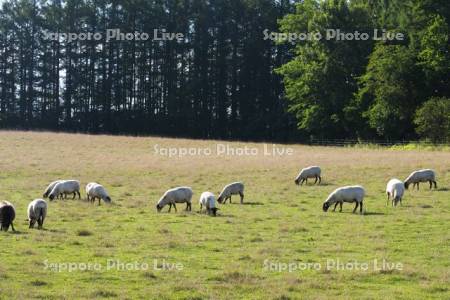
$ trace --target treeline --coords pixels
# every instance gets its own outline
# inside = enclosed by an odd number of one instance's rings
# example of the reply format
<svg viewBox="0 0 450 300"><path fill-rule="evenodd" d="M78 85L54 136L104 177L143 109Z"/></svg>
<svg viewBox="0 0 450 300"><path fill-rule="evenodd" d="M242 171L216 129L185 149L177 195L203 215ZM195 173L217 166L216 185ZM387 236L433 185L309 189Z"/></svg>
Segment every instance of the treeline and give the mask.
<svg viewBox="0 0 450 300"><path fill-rule="evenodd" d="M281 0L116 0L5 0L0 9L0 128L18 128L130 134L149 134L205 138L285 141L332 138L386 139L416 139L420 136L436 141L450 138L449 0L413 0L352 0L305 1ZM354 41L318 40L278 43L264 37L264 31L294 33L324 31L330 28L347 32L383 29L405 33L405 41ZM151 38L155 29L184 35L181 41L104 40L107 30L115 28L124 33L148 33ZM86 40L49 39L49 33L102 33L103 38Z"/></svg>
<svg viewBox="0 0 450 300"><path fill-rule="evenodd" d="M286 112L281 79L273 70L287 60L289 47L262 40L262 31L266 28L276 32L278 19L294 9L294 1L254 0L161 0L157 1L135 0L5 0L0 11L0 127L136 134L150 134L206 138L287 140L296 135L295 119ZM123 33L149 33L149 40L105 41L106 30L116 28ZM155 29L172 33L181 33L185 37L180 41L151 41ZM104 35L102 40L69 40L61 38L63 33L97 33ZM52 39L56 34L60 34L60 40Z"/></svg>
<svg viewBox="0 0 450 300"><path fill-rule="evenodd" d="M299 129L317 138L356 138L360 139L411 140L421 137L436 141L450 141L450 46L449 42L450 0L394 0L388 1L352 0L322 1L306 0L297 6L296 13L286 15L281 22L281 29L284 33L313 32L325 33L327 29L340 29L343 33L366 32L371 38L364 40L319 39L296 42L294 59L277 70L284 78L290 111L296 115ZM375 29L396 33L403 33L404 39L373 40Z"/></svg>

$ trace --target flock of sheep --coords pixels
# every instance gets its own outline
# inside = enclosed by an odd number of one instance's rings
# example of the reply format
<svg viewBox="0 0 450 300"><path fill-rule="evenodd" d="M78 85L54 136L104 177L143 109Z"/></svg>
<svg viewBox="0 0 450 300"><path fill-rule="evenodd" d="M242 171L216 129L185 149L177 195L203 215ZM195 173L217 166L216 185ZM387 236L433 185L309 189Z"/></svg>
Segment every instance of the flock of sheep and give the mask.
<svg viewBox="0 0 450 300"><path fill-rule="evenodd" d="M437 188L435 172L429 168L412 172L403 182L397 179L392 179L387 183L386 191L388 204L392 198L392 206L401 203L404 192L411 184L419 190L419 183L424 182L429 182L430 188ZM358 207L363 214L363 201L365 194L364 187L356 185L357 186L346 186L338 188L329 195L323 204L323 210L326 212L330 206L334 205L334 212L339 204L341 212L343 202L352 203L356 203L353 213L355 213ZM193 191L190 187L179 187L167 190L157 203L156 208L159 213L168 204L170 213L172 205L177 212L176 204L186 203L186 210L191 212ZM80 182L76 180L58 180L49 184L43 193L43 198L49 198L51 201L72 194L74 200L77 195L81 200L80 187ZM39 230L41 229L47 214L47 202L43 199L35 199L28 205L28 214L29 228L33 228L37 221ZM16 214L14 206L9 201L0 201L0 230L7 231L10 227L15 231L13 224ZM235 182L225 186L216 200L221 204L225 204L228 199L231 204L231 199L232 195L239 195L241 205L244 200L244 184L241 182ZM87 200L94 203L97 198L100 206L101 200L107 203L112 201L106 189L101 185L94 182L86 184L86 190ZM321 180L321 168L317 166L312 166L301 170L295 180L295 184L300 185L312 178L320 184ZM206 213L215 216L218 209L215 197L213 193L207 191L202 193L199 200L200 210L201 213L204 206Z"/></svg>
<svg viewBox="0 0 450 300"><path fill-rule="evenodd" d="M433 183L436 190L437 186L435 172L430 169L424 169L422 170L414 171L403 182L395 178L389 181L386 188L387 200L387 205L392 198L392 206L396 206L399 202L401 203L405 188L408 189L409 185L413 183L413 189L416 185L418 190L420 182L429 182L431 190ZM361 213L363 213L363 201L365 194L365 190L362 186L356 185L354 186L346 186L338 188L329 195L323 204L323 210L326 212L331 205L335 204L333 211L335 211L337 206L340 205L340 211L342 211L342 206L344 202L351 203L356 203L353 213L359 208ZM312 166L301 170L295 181L297 185L301 184L311 178L315 178L315 184L319 179L319 184L321 181L321 169L317 166Z"/></svg>

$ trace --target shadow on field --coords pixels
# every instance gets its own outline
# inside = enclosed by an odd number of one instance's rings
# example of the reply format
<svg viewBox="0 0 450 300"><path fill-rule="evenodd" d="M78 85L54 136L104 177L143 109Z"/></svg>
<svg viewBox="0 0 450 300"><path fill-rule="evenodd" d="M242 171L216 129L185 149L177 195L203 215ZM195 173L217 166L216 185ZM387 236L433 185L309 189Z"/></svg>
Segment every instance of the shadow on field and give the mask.
<svg viewBox="0 0 450 300"><path fill-rule="evenodd" d="M21 231L19 230L13 231L12 230L8 232L10 234L19 235L30 234L26 231Z"/></svg>
<svg viewBox="0 0 450 300"><path fill-rule="evenodd" d="M385 215L384 213L380 212L366 212L362 215L366 216L375 215Z"/></svg>
<svg viewBox="0 0 450 300"><path fill-rule="evenodd" d="M260 205L264 205L264 203L260 202L245 202L241 205L257 206ZM239 204L241 203L236 203Z"/></svg>
<svg viewBox="0 0 450 300"><path fill-rule="evenodd" d="M330 186L335 184L332 182L323 182L317 185L320 186Z"/></svg>

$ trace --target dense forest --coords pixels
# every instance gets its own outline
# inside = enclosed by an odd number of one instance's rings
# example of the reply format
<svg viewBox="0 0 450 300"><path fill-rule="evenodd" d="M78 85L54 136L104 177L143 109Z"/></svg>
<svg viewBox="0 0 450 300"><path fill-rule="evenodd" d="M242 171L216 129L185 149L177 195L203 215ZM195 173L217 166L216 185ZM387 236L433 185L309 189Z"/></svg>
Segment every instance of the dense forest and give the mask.
<svg viewBox="0 0 450 300"><path fill-rule="evenodd" d="M436 141L447 141L450 134L450 75L449 31L450 5L448 0L394 0L317 1L267 0L122 0L2 0L0 11L0 128L43 129L98 133L166 135L170 136L249 140L304 141L314 138L322 139L347 138L392 140L426 138ZM404 33L406 38L401 41L312 40L284 41L264 38L264 32L323 32L329 28L336 28L346 32L361 31L370 32L377 28ZM151 37L155 31L182 34L183 39L159 40L134 38L127 40L105 39L105 33L112 28L125 33L148 33ZM104 38L70 40L62 38L64 33L102 33ZM50 33L58 38L49 38Z"/></svg>

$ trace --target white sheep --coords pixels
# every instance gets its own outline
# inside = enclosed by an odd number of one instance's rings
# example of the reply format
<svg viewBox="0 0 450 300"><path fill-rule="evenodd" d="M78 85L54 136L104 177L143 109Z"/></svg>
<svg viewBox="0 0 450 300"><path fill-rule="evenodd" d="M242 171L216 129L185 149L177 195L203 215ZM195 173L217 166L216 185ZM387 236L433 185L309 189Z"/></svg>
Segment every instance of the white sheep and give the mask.
<svg viewBox="0 0 450 300"><path fill-rule="evenodd" d="M340 204L340 211L342 211L342 206L343 202L351 203L355 202L356 204L355 209L354 207L353 213L355 213L359 205L360 209L360 213L362 213L363 207L363 199L365 195L365 189L361 186L358 185L354 186L347 186L339 188L333 191L328 197L323 204L323 210L326 212L331 205L335 203L334 212L338 204Z"/></svg>
<svg viewBox="0 0 450 300"><path fill-rule="evenodd" d="M73 194L73 199L75 199L77 193L80 200L81 196L79 191L80 189L80 182L76 180L65 180L56 184L53 189L49 194L49 198L51 201L59 196L59 195L64 194Z"/></svg>
<svg viewBox="0 0 450 300"><path fill-rule="evenodd" d="M0 230L8 231L8 230L11 225L12 231L15 231L13 224L16 215L14 206L9 202L7 201L0 201Z"/></svg>
<svg viewBox="0 0 450 300"><path fill-rule="evenodd" d="M412 182L413 186L413 190L415 185L417 185L417 190L419 190L419 183L422 182L426 182L428 181L430 185L430 190L432 187L434 182L434 186L436 190L437 188L437 184L435 178L435 174L434 170L428 169L423 169L421 170L416 171L412 172L406 179L405 178L404 185L407 190L409 186Z"/></svg>
<svg viewBox="0 0 450 300"><path fill-rule="evenodd" d="M308 177L309 178L315 178L315 180L314 184L316 184L318 180L320 185L321 181L321 168L317 166L309 166L311 167L303 168L298 175L295 180L295 184L300 185L302 185L305 180L307 184Z"/></svg>
<svg viewBox="0 0 450 300"><path fill-rule="evenodd" d="M57 180L52 182L51 182L45 190L43 196L43 198L47 198L49 195L51 191L52 191L56 184L64 180ZM62 194L61 195L62 197Z"/></svg>
<svg viewBox="0 0 450 300"><path fill-rule="evenodd" d="M33 228L36 222L38 223L38 229L41 229L42 227L47 214L47 204L45 200L41 199L36 199L29 203L28 208L28 212L29 228Z"/></svg>
<svg viewBox="0 0 450 300"><path fill-rule="evenodd" d="M390 180L387 184L386 190L387 198L387 204L389 203L390 199L391 197L392 199L392 206L397 205L399 201L401 205L402 203L402 198L405 190L403 182L395 178Z"/></svg>
<svg viewBox="0 0 450 300"><path fill-rule="evenodd" d="M97 184L96 182L91 182L87 184L85 188L85 191L87 196L87 200L90 201L90 199L89 192L92 187L93 186Z"/></svg>
<svg viewBox="0 0 450 300"><path fill-rule="evenodd" d="M215 198L214 194L210 192L203 192L200 197L199 201L200 207L200 213L202 210L203 206L205 206L206 212L209 214L213 214L211 215L216 216L216 213L219 209L216 207Z"/></svg>
<svg viewBox="0 0 450 300"><path fill-rule="evenodd" d="M93 183L89 183L86 187L86 192L88 200L92 202L93 204L95 201L98 197L99 205L101 204L101 200L106 201L104 202L109 203L112 201L108 193L105 188L101 185L97 183L91 182Z"/></svg>
<svg viewBox="0 0 450 300"><path fill-rule="evenodd" d="M193 193L192 189L189 187L178 187L176 188L170 189L165 192L158 202L156 206L158 212L160 212L164 206L169 205L169 213L172 207L173 206L177 212L176 203L187 203L186 210L190 212L192 206L191 201Z"/></svg>
<svg viewBox="0 0 450 300"><path fill-rule="evenodd" d="M217 201L222 204L225 204L227 199L229 199L230 204L231 202L231 196L239 194L240 196L240 202L242 205L244 198L244 184L241 182L235 182L225 186L222 191L219 195Z"/></svg>

